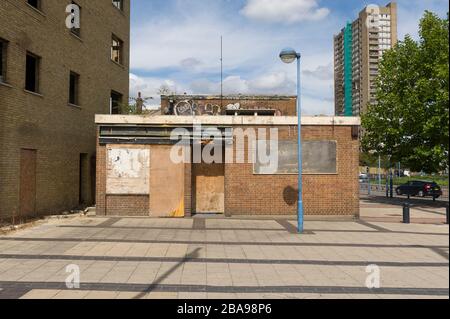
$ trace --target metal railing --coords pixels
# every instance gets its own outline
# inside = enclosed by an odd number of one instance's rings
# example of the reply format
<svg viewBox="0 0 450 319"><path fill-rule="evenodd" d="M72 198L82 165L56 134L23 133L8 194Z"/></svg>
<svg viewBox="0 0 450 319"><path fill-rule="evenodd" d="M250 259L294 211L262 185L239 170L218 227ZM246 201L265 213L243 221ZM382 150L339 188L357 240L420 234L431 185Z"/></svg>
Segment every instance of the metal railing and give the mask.
<svg viewBox="0 0 450 319"><path fill-rule="evenodd" d="M370 181L360 182L360 195L386 196L387 193L390 196L390 186L385 184L379 185L378 180L372 180ZM449 199L449 187L441 187L442 191L443 191L443 195L436 200L442 201L446 200L447 202ZM396 192L396 188L401 185L395 185L394 183L393 190L393 197L398 198L408 198L404 195L399 196ZM421 198L423 197L411 197L413 198L424 199L428 199L433 200L432 197Z"/></svg>

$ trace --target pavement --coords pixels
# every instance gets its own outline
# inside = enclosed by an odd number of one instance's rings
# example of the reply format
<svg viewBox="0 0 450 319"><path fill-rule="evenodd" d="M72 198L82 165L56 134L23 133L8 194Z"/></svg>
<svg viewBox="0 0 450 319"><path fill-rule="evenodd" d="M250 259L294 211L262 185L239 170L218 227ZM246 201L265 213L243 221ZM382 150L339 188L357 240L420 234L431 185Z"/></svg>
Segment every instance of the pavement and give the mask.
<svg viewBox="0 0 450 319"><path fill-rule="evenodd" d="M305 225L308 232L301 235L295 233L295 220L288 218L210 218L203 216L187 219L164 219L77 217L71 219L49 220L45 223L0 237L0 299L234 299L326 299L449 298L449 227L445 225L440 211L435 214L418 211L418 222L408 225L399 223L397 216L399 207L362 200L362 220L332 221L307 220ZM379 278L379 288L367 288L367 282L376 283Z"/></svg>
<svg viewBox="0 0 450 319"><path fill-rule="evenodd" d="M446 221L446 207L448 207L448 202L439 201L433 202L430 200L414 198L409 199L405 198L387 198L384 196L373 196L361 195L361 201L360 205L361 211L361 218L367 221L379 221L399 223L403 221L403 206L406 202L411 205L410 214L412 223L429 224L444 224Z"/></svg>

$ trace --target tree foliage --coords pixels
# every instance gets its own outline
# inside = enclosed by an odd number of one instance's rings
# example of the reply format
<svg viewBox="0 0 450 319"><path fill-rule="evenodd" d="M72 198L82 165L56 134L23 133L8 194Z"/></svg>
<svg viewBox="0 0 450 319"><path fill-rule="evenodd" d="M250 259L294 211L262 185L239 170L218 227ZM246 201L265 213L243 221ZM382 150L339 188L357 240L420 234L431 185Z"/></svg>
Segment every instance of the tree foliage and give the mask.
<svg viewBox="0 0 450 319"><path fill-rule="evenodd" d="M374 151L378 154L390 156L392 162L401 162L412 170L432 173L447 169L449 162L449 26L448 14L445 20L432 13L427 11L421 21L419 34L421 38L416 42L409 36L385 53L380 63L379 75L377 81L377 105L369 105L367 113L363 116L362 120L365 131L362 142L364 151Z"/></svg>

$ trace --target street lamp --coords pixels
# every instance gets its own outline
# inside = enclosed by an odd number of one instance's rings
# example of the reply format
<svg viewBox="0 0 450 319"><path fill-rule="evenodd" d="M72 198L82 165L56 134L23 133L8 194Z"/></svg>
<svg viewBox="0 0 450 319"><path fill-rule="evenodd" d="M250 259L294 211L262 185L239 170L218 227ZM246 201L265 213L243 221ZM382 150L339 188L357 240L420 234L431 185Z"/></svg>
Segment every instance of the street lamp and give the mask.
<svg viewBox="0 0 450 319"><path fill-rule="evenodd" d="M283 62L288 64L292 63L297 59L297 104L298 126L298 232L303 234L304 230L304 213L303 208L302 173L303 172L302 165L302 160L301 121L301 108L300 89L301 81L300 83L301 58L301 54L297 52L291 48L287 48L282 50L280 54L280 58Z"/></svg>

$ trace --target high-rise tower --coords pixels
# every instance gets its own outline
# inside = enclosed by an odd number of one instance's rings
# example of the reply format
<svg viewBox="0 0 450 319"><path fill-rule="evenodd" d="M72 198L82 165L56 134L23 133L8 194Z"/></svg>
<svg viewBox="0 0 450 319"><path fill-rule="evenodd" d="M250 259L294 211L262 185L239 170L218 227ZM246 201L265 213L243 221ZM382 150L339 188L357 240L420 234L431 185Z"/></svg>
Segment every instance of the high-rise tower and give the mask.
<svg viewBox="0 0 450 319"><path fill-rule="evenodd" d="M378 74L379 62L384 52L392 48L398 42L397 31L397 4L393 2L384 7L368 6L361 11L358 18L353 22L348 22L338 35L334 35L334 59L335 81L335 113L339 116L358 116L365 112L369 103L376 104L376 100L375 81Z"/></svg>

